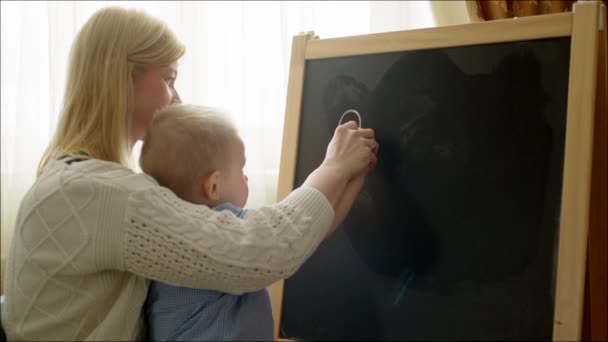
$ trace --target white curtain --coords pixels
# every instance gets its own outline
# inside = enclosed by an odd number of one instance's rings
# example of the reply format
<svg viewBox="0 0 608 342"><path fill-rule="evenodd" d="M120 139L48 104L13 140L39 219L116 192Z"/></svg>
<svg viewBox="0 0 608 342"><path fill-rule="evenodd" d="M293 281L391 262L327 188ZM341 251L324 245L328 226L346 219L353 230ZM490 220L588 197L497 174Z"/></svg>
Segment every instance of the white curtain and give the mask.
<svg viewBox="0 0 608 342"><path fill-rule="evenodd" d="M175 1L163 2L118 1L46 2L11 2L1 1L1 207L2 261L7 257L17 212L22 197L35 180L35 171L44 149L56 126L63 93L69 49L76 32L97 9L110 5L141 8L167 22L185 44L187 51L180 63L176 85L184 102L216 106L226 109L237 124L246 145L247 161L246 171L250 179L249 208L273 202L276 194L292 35L312 30L322 38L337 37L435 26L429 1L336 1L286 1L252 2L248 1L206 2ZM138 157L140 146L136 146L134 158Z"/></svg>

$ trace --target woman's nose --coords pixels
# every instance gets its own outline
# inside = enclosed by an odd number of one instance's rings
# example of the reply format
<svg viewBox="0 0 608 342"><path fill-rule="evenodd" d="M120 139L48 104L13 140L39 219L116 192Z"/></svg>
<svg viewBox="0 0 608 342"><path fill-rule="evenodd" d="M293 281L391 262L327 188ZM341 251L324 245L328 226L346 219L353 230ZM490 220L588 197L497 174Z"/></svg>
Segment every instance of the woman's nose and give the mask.
<svg viewBox="0 0 608 342"><path fill-rule="evenodd" d="M246 182L248 182L248 178L245 174L244 177L244 178Z"/></svg>

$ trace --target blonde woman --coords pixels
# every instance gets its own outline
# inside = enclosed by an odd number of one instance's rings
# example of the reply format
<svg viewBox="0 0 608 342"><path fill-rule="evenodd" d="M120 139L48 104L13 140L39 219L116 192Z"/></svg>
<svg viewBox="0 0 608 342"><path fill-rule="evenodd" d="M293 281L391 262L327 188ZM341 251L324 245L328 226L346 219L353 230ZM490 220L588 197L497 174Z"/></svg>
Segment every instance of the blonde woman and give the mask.
<svg viewBox="0 0 608 342"><path fill-rule="evenodd" d="M134 173L129 166L132 146L145 135L148 125L156 111L180 100L174 85L177 74L176 63L186 49L162 22L136 10L106 8L95 13L78 34L72 48L63 108L56 132L41 161L38 178L21 203L6 273L2 323L9 340L131 340L143 338L142 307L147 295L149 279L179 286L203 288L237 294L259 290L294 273L343 217L334 215L334 209L343 206L342 200L348 182L375 163L373 130L357 129L353 121L338 127L328 148L325 160L308 178L303 185L277 204L250 211L242 218L223 214L207 207L186 202L145 174Z"/></svg>

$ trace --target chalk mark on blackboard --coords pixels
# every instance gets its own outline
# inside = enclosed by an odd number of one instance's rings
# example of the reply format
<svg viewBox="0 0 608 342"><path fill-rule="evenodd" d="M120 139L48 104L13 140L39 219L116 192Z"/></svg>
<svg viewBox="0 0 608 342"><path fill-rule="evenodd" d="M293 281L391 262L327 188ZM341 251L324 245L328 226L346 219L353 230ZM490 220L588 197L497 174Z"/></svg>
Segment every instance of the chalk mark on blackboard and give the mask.
<svg viewBox="0 0 608 342"><path fill-rule="evenodd" d="M399 278L397 286L398 286L398 291L395 298L393 302L393 306L399 304L403 297L409 285L415 276L414 272L408 269L407 268L404 272L403 271L399 277Z"/></svg>
<svg viewBox="0 0 608 342"><path fill-rule="evenodd" d="M357 110L353 109L349 109L343 113L339 120L338 125L341 125L343 120L344 116L350 113L352 113L356 115L358 119L359 123L358 122L359 127L362 127L362 119L360 114Z"/></svg>

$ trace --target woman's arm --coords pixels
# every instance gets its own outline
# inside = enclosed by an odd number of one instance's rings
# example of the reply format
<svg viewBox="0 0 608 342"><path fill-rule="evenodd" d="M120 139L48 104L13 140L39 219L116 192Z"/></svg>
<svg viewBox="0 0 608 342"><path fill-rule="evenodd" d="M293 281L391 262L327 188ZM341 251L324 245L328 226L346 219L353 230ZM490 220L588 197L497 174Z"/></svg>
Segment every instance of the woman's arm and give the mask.
<svg viewBox="0 0 608 342"><path fill-rule="evenodd" d="M205 206L191 204L180 199L169 190L161 187L154 187L131 194L127 202L125 221L126 240L124 254L125 269L141 276L179 286L213 289L236 294L258 290L293 274L316 249L326 234L334 219L334 212L342 198L347 181L376 161L372 149L375 145L372 129L358 129L353 121L338 127L328 147L325 159L320 167L311 174L300 188L275 205L248 210L243 220L230 213L214 211Z"/></svg>
<svg viewBox="0 0 608 342"><path fill-rule="evenodd" d="M362 170L346 183L340 197L337 197L336 204L334 204L335 216L333 223L326 235L325 238L329 238L337 228L343 221L351 209L353 204L361 190L365 181L366 176L371 170L375 168L377 161L376 155L377 151L377 143L373 140L374 132L370 130L359 130L359 133L368 138L371 137L373 142L373 146L371 149L372 154L366 154L370 159L367 167ZM366 145L369 145L370 140L365 140ZM339 176L339 173L334 173Z"/></svg>
<svg viewBox="0 0 608 342"><path fill-rule="evenodd" d="M235 294L259 290L294 273L320 244L332 222L334 214L332 208L321 192L308 186L297 189L280 203L258 209L249 209L243 220L228 212L217 212L205 206L192 204L182 200L166 188L156 187L132 194L128 200L125 216L125 236L124 260L125 270L147 278L179 286L213 289Z"/></svg>
<svg viewBox="0 0 608 342"><path fill-rule="evenodd" d="M361 190L365 181L365 174L361 174L353 179L347 184L344 192L335 212L334 220L331 227L326 234L325 237L326 238L330 237L334 233L337 228L344 220L351 209L353 204Z"/></svg>
<svg viewBox="0 0 608 342"><path fill-rule="evenodd" d="M375 135L373 129L360 129L354 121L350 121L337 127L335 131L334 136L327 149L326 156L321 166L310 174L303 185L313 187L317 189L324 194L336 211L343 196L346 185L354 176L362 173L366 174L370 167L376 163L375 149L377 145L374 139Z"/></svg>

